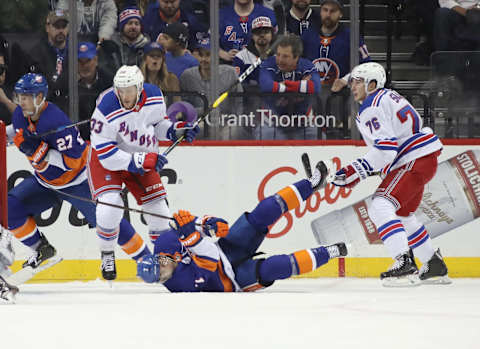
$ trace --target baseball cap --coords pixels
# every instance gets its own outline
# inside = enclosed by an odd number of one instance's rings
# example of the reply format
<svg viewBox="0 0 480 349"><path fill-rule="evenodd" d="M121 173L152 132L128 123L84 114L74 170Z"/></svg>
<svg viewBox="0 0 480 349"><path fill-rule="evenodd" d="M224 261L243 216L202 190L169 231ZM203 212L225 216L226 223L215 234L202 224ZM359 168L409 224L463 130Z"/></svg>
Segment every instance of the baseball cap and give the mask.
<svg viewBox="0 0 480 349"><path fill-rule="evenodd" d="M210 39L209 35L198 40L195 46L196 49L201 49L210 50Z"/></svg>
<svg viewBox="0 0 480 349"><path fill-rule="evenodd" d="M253 19L252 24L252 30L254 30L260 28L273 28L270 18L265 16L260 16Z"/></svg>
<svg viewBox="0 0 480 349"><path fill-rule="evenodd" d="M189 36L188 28L183 24L179 22L174 22L176 23L168 24L163 33L169 36L175 41L176 41L185 45L188 43L188 34Z"/></svg>
<svg viewBox="0 0 480 349"><path fill-rule="evenodd" d="M58 10L49 12L47 18L47 23L52 24L52 25L56 23L61 20L68 22L69 22L68 16L68 12L63 10Z"/></svg>
<svg viewBox="0 0 480 349"><path fill-rule="evenodd" d="M144 48L144 54L146 55L156 50L161 51L164 53L165 51L162 45L157 42L149 42Z"/></svg>
<svg viewBox="0 0 480 349"><path fill-rule="evenodd" d="M90 42L80 42L78 45L78 59L84 59L82 58L93 59L97 55L96 45Z"/></svg>
<svg viewBox="0 0 480 349"><path fill-rule="evenodd" d="M336 4L339 8L339 9L343 11L343 6L341 0L322 0L320 4L321 5L325 4L326 3L332 3Z"/></svg>

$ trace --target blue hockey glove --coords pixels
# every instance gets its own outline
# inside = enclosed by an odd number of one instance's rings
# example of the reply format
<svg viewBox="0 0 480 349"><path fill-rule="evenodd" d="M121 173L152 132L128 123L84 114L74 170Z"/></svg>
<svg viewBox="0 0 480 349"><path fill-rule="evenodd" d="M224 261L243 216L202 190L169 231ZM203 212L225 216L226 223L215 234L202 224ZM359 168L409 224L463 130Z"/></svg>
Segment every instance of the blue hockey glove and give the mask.
<svg viewBox="0 0 480 349"><path fill-rule="evenodd" d="M192 142L195 138L198 133L199 133L200 129L198 125L193 126L193 123L183 122L176 122L170 126L167 132L167 138L174 142L178 140L184 134L187 142Z"/></svg>
<svg viewBox="0 0 480 349"><path fill-rule="evenodd" d="M154 283L159 281L160 277L160 265L158 259L153 254L148 254L141 258L137 263L137 276L144 280L145 282L150 283Z"/></svg>
<svg viewBox="0 0 480 349"><path fill-rule="evenodd" d="M202 225L204 233L208 234L213 237L225 237L228 235L229 229L228 222L220 218L215 217L211 216L204 216L202 219Z"/></svg>

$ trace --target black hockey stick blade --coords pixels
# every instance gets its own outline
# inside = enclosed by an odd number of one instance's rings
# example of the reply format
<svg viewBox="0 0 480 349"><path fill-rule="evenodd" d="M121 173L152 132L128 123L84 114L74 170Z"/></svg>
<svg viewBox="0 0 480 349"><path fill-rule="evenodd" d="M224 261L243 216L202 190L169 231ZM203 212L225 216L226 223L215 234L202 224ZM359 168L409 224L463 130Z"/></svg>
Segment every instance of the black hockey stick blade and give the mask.
<svg viewBox="0 0 480 349"><path fill-rule="evenodd" d="M302 162L307 176L308 178L312 177L312 171L309 157L307 153L303 153L301 157Z"/></svg>

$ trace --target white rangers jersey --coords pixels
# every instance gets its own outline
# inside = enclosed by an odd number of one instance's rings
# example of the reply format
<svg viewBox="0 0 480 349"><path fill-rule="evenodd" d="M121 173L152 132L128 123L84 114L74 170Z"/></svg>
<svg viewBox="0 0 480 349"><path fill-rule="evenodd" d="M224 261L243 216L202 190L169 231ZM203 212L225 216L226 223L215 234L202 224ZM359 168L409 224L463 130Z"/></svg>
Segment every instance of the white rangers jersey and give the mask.
<svg viewBox="0 0 480 349"><path fill-rule="evenodd" d="M100 95L97 101L97 106L91 118L91 145L96 149L98 158L105 169L114 171L127 169L134 152L158 152L158 141L167 139L167 131L172 124L167 115L163 95L157 86L145 83L139 102L133 109L127 110L122 107L112 87Z"/></svg>
<svg viewBox="0 0 480 349"><path fill-rule="evenodd" d="M403 97L394 90L380 89L367 96L362 104L356 119L357 126L369 149L364 159L372 172L381 170L384 174L409 162L435 152L442 149L442 143L430 128L423 128L422 120L412 105Z"/></svg>

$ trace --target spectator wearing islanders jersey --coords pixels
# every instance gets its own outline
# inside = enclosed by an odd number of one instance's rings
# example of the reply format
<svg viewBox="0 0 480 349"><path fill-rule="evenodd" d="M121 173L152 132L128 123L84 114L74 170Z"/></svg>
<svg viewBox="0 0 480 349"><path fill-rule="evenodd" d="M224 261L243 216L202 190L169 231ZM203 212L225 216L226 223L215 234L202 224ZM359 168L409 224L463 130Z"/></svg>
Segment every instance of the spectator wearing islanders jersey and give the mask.
<svg viewBox="0 0 480 349"><path fill-rule="evenodd" d="M235 68L238 75L242 74L250 66L256 62L259 57L263 60L268 57L268 49L270 48L274 35L274 30L270 18L265 16L256 17L252 22L252 39L249 44L236 54L233 60L233 65ZM257 68L251 73L243 83L244 87L254 86L258 86L259 68Z"/></svg>
<svg viewBox="0 0 480 349"><path fill-rule="evenodd" d="M310 7L311 0L292 0L292 5L290 9L286 14L286 23L287 31L300 36L303 32L313 26L319 26L320 22L320 14L314 9Z"/></svg>
<svg viewBox="0 0 480 349"><path fill-rule="evenodd" d="M269 17L273 26L276 27L276 19L273 11L259 4L255 4L253 0L235 0L234 5L220 10L220 50L219 54L221 59L228 62L232 62L236 54L244 47L248 45L252 35L252 20L261 16Z"/></svg>
<svg viewBox="0 0 480 349"><path fill-rule="evenodd" d="M306 126L308 122L307 117L311 117L313 100L311 96L319 92L321 88L321 82L317 70L310 61L301 57L303 50L303 44L299 37L293 34L280 37L275 56L267 58L262 64L260 68L259 80L261 91L279 93L278 97L266 97L266 103L271 110L263 111L261 116L262 126L266 126L261 135L272 136L271 131L273 131L273 137L277 139L286 139L310 138L316 136L315 128ZM272 113L278 116L285 115L300 115L303 116L284 128L267 121L272 121ZM281 96L287 92L295 92L297 96ZM298 96L298 94L304 94L311 97Z"/></svg>
<svg viewBox="0 0 480 349"><path fill-rule="evenodd" d="M339 22L343 16L343 7L339 0L323 0L320 12L321 18L321 22L320 26L312 27L302 33L301 37L305 48L304 57L313 62L319 72L321 80L323 85L331 86L335 80L347 74L350 69L350 29ZM370 61L370 57L363 38L360 38L359 59L361 63Z"/></svg>
<svg viewBox="0 0 480 349"><path fill-rule="evenodd" d="M161 39L161 33L165 33L166 27L174 23L181 23L187 27L191 36L188 41L192 43L197 41L196 35L202 36L209 32L208 23L201 23L194 14L184 10L180 0L159 0L149 5L144 17L144 25L145 31L150 37L152 41L157 41L163 45L166 45Z"/></svg>

